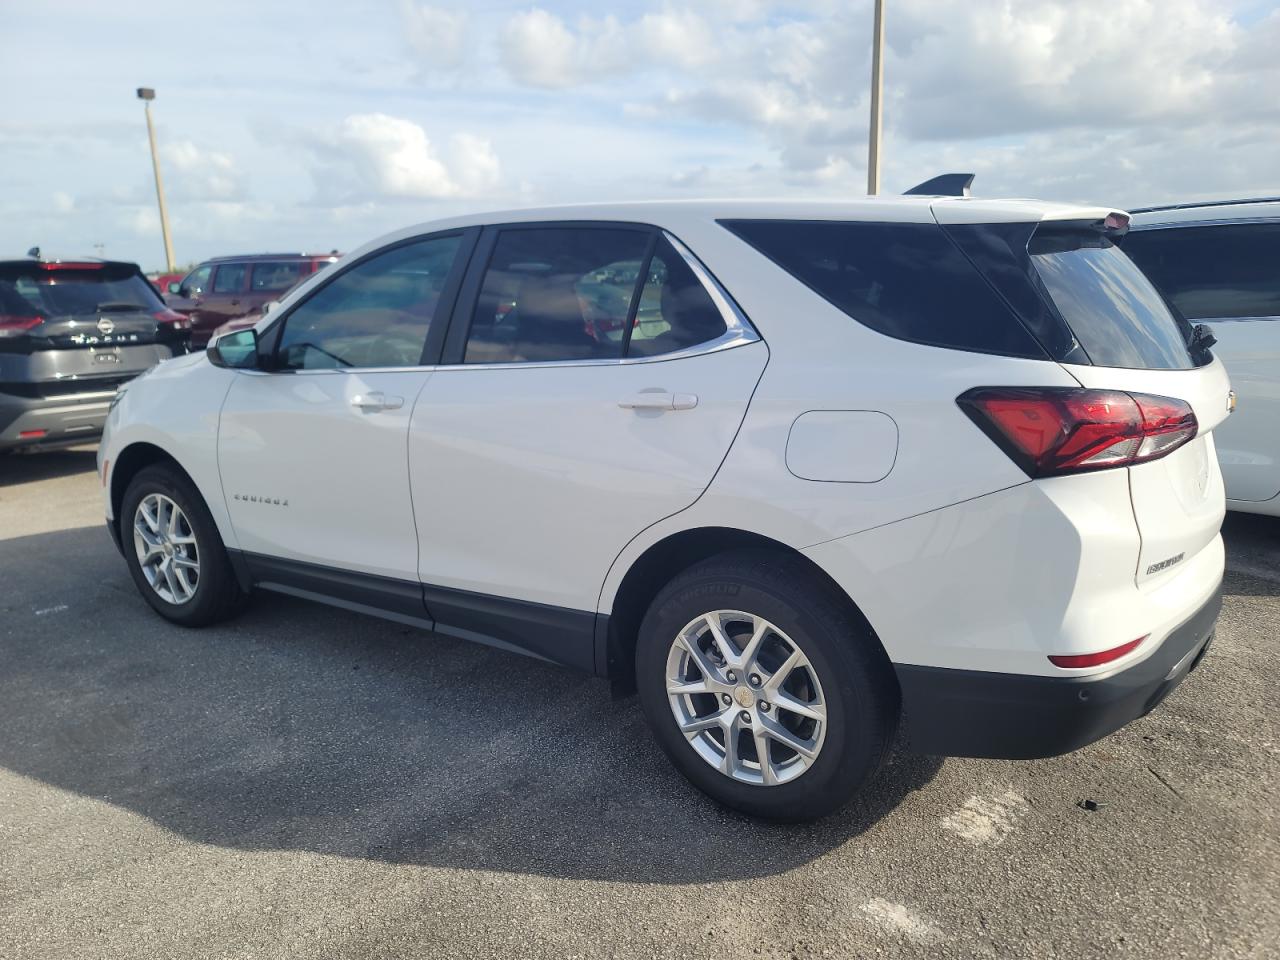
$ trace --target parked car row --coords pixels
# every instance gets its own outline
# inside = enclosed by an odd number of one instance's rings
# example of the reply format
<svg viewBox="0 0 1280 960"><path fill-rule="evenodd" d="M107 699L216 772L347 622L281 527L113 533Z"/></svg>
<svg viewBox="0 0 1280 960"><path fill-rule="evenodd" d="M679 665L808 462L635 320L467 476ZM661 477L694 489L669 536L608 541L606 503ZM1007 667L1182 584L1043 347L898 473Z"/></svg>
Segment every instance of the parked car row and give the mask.
<svg viewBox="0 0 1280 960"><path fill-rule="evenodd" d="M279 298L298 283L338 260L340 255L335 251L322 255L301 253L269 254L215 258L202 263L179 281L170 282L165 290L167 304L174 310L191 318L191 345L193 349L205 347L215 330L225 324L246 317L260 317L264 305Z"/></svg>
<svg viewBox="0 0 1280 960"><path fill-rule="evenodd" d="M235 330L259 321L264 306L339 258L339 254L266 254L216 258L202 263L185 276L163 275L149 282L136 264L85 257L62 259L43 256L35 247L24 257L0 261L0 451L47 448L97 440L115 389L165 359L203 348L220 324Z"/></svg>
<svg viewBox="0 0 1280 960"><path fill-rule="evenodd" d="M945 755L1030 759L1075 750L1150 711L1200 663L1214 634L1223 570L1224 487L1215 447L1233 408L1228 376L1205 325L1192 325L1125 255L1131 218L1111 208L935 196L828 203L703 202L601 205L464 217L410 228L375 241L295 289L254 327L221 335L204 352L161 365L120 391L98 455L108 525L142 597L169 621L197 627L236 615L254 588L289 593L580 668L637 692L652 731L674 765L700 789L735 809L784 820L820 816L853 798L901 730L912 750Z"/></svg>

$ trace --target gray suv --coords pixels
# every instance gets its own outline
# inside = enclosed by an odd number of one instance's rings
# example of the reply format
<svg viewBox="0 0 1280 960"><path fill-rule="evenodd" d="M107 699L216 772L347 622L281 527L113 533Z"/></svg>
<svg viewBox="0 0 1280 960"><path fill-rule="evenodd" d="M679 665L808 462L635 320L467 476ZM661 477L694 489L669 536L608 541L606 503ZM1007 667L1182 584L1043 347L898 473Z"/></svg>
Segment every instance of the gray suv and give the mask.
<svg viewBox="0 0 1280 960"><path fill-rule="evenodd" d="M188 350L190 320L168 308L134 263L85 258L70 260L43 259L35 249L28 257L0 260L0 451L74 444L98 438L116 388L157 363Z"/></svg>

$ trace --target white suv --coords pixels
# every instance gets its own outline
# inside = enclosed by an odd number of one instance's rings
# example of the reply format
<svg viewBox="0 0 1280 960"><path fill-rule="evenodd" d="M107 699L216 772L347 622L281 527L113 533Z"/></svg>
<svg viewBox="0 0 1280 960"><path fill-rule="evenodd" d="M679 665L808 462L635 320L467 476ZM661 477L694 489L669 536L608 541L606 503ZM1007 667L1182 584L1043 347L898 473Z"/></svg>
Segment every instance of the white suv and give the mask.
<svg viewBox="0 0 1280 960"><path fill-rule="evenodd" d="M783 819L813 818L844 804L876 768L900 727L911 750L938 754L1029 759L1077 749L1147 712L1199 662L1219 611L1224 495L1211 432L1229 413L1227 376L1114 244L1128 218L1111 210L1014 201L911 197L841 204L713 202L579 206L468 217L413 227L370 244L299 288L254 329L223 336L204 353L167 362L128 386L110 415L99 457L109 526L145 599L166 618L193 627L228 617L255 587L306 597L591 671L637 691L655 735L678 769L710 796L752 814Z"/></svg>
<svg viewBox="0 0 1280 960"><path fill-rule="evenodd" d="M1240 410L1216 435L1217 452L1223 472L1229 509L1280 517L1280 198L1178 204L1136 211L1122 248L1138 264L1179 313L1194 322L1203 322L1217 339L1212 351L1225 363L1239 398Z"/></svg>

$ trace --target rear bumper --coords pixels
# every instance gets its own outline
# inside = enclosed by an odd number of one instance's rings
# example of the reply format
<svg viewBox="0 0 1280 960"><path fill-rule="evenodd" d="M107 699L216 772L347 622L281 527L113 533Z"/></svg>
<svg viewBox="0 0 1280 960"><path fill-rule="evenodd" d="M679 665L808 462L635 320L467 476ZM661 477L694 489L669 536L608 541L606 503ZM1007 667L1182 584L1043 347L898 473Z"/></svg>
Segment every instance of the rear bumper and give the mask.
<svg viewBox="0 0 1280 960"><path fill-rule="evenodd" d="M1221 603L1221 586L1189 619L1170 633L1153 654L1129 668L1101 676L1037 676L895 664L902 694L903 720L909 750L938 755L1012 759L1029 759L1054 756L1073 751L1106 736L1154 709L1199 663L1211 642Z"/></svg>
<svg viewBox="0 0 1280 960"><path fill-rule="evenodd" d="M100 437L114 391L74 394L47 399L33 399L0 394L0 450L91 442Z"/></svg>

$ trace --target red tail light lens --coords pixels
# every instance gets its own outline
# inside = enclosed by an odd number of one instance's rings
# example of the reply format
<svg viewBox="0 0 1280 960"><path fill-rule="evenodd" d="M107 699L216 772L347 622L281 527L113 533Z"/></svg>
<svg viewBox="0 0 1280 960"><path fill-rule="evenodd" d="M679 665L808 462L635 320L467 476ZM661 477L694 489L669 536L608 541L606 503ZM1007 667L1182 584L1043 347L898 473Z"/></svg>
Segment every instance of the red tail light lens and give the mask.
<svg viewBox="0 0 1280 960"><path fill-rule="evenodd" d="M191 322L189 317L181 313L168 309L153 313L153 317L162 325L168 326L175 330L184 330L190 328Z"/></svg>
<svg viewBox="0 0 1280 960"><path fill-rule="evenodd" d="M957 403L1031 478L1133 465L1165 456L1194 437L1199 429L1192 407L1180 400L1143 394L1078 388L1018 388L975 388L958 397Z"/></svg>
<svg viewBox="0 0 1280 960"><path fill-rule="evenodd" d="M1078 668L1099 666L1119 659L1135 649L1148 638L1149 634L1111 649L1089 654L1077 655L1049 655L1048 659L1056 666L1064 668Z"/></svg>
<svg viewBox="0 0 1280 960"><path fill-rule="evenodd" d="M43 316L15 315L0 313L0 337L15 336L33 328L43 322Z"/></svg>

